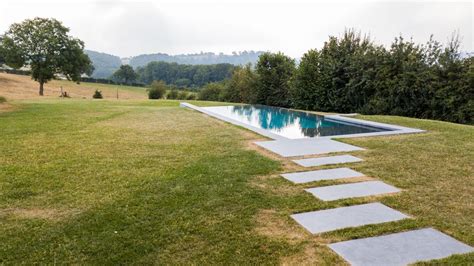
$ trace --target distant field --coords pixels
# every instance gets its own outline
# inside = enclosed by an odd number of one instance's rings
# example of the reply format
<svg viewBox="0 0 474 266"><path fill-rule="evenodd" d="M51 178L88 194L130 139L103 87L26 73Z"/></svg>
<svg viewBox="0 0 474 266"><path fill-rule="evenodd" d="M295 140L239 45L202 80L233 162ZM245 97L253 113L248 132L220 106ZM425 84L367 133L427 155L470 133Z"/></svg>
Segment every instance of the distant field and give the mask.
<svg viewBox="0 0 474 266"><path fill-rule="evenodd" d="M97 89L101 90L105 98L115 99L117 94L117 88L118 90L120 99L147 99L146 88L129 86L82 82L79 84L65 80L53 80L45 84L45 89L43 97L38 96L39 83L34 81L29 76L0 73L0 96L4 96L8 99L34 99L55 98L59 98L61 89L59 88L62 86L64 91L67 91L71 98L91 99L94 92Z"/></svg>
<svg viewBox="0 0 474 266"><path fill-rule="evenodd" d="M130 96L129 100L85 100L80 96L91 97L95 84L83 84L76 86L69 82L55 81L49 84L48 97L37 97L37 84L30 81L28 77L0 74L0 93L9 100L0 106L9 106L0 117L0 264L176 264L231 265L236 264L345 265L344 261L327 247L326 243L427 227L433 227L473 246L474 194L474 127L437 121L385 116L361 116L365 119L424 129L429 132L419 134L342 140L368 149L352 153L365 160L349 167L403 189L400 194L375 199L414 218L402 221L340 230L317 236L310 235L288 216L293 213L330 208L374 201L374 198L351 199L333 202L322 202L302 190L310 186L342 183L334 181L297 185L291 184L278 175L285 171L303 171L302 167L258 148L253 142L264 138L251 132L179 106L179 101L163 100L147 100L143 88L121 87L119 93ZM474 258L472 253L429 263L471 265ZM62 84L74 93L72 99L58 99L53 88ZM221 105L225 103L189 101L197 105ZM103 86L105 95L113 95L114 87Z"/></svg>

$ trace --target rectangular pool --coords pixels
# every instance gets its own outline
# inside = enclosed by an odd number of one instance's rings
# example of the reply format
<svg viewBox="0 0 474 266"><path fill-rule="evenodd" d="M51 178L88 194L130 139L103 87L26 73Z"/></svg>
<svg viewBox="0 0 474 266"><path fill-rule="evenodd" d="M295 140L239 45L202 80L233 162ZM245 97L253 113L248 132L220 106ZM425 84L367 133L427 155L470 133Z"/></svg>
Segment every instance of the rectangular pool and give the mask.
<svg viewBox="0 0 474 266"><path fill-rule="evenodd" d="M375 127L367 125L352 123L335 119L329 118L311 113L291 110L282 108L258 105L240 105L236 106L229 106L207 107L202 108L212 113L258 128L266 130L289 139L295 139L330 136L356 134L380 132L387 131L391 131L391 129Z"/></svg>

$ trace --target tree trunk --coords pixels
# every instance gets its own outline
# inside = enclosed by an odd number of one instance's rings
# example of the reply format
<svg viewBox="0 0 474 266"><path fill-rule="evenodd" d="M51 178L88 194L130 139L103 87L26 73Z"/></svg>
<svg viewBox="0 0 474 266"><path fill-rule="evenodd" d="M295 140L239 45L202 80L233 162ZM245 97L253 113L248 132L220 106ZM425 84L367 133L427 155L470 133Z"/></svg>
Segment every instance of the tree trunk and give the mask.
<svg viewBox="0 0 474 266"><path fill-rule="evenodd" d="M43 96L43 93L44 89L43 88L44 82L40 81L39 83L40 83L39 91L39 95L42 96Z"/></svg>

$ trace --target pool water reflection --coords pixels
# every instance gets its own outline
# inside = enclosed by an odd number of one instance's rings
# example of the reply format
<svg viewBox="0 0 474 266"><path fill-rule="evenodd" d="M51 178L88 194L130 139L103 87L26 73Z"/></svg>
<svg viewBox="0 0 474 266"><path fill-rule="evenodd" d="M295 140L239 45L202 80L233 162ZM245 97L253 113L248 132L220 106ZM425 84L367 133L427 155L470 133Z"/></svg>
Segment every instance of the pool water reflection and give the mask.
<svg viewBox="0 0 474 266"><path fill-rule="evenodd" d="M290 139L307 138L323 136L330 136L388 131L388 129L377 128L358 124L354 124L327 118L323 116L305 112L295 111L283 108L273 107L258 105L241 105L237 106L229 106L205 107L204 109L219 115L259 128L268 130L274 133Z"/></svg>

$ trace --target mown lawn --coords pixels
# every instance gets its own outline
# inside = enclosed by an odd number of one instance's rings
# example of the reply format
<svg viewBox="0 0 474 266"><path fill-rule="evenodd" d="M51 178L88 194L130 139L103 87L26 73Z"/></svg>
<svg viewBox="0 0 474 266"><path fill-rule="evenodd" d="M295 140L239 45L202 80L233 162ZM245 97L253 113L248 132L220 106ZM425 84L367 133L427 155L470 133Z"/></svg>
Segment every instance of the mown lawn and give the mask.
<svg viewBox="0 0 474 266"><path fill-rule="evenodd" d="M267 264L285 263L344 264L342 260L324 245L330 242L430 226L474 246L474 193L473 189L474 127L440 122L393 117L363 117L368 119L427 129L428 133L412 135L343 140L368 149L354 154L366 160L350 167L404 189L399 195L375 198L414 217L405 221L337 231L319 236L310 236L287 216L292 213L372 201L370 198L323 203L301 190L315 184L295 186L279 177L280 172L304 169L257 148L250 141L262 138L250 132L180 107L177 101L30 100L13 102L14 111L0 114L0 263L17 264L47 263L106 264L128 263L143 264ZM438 263L468 263L474 261L474 255L452 256Z"/></svg>

